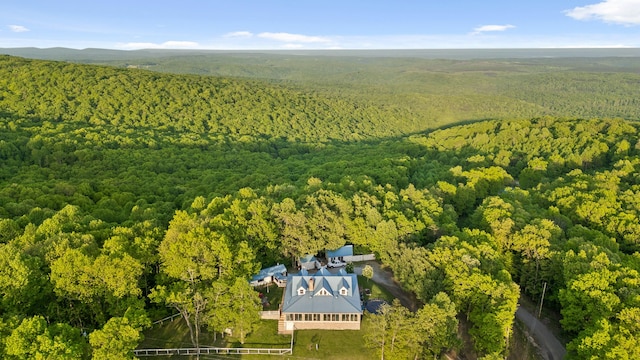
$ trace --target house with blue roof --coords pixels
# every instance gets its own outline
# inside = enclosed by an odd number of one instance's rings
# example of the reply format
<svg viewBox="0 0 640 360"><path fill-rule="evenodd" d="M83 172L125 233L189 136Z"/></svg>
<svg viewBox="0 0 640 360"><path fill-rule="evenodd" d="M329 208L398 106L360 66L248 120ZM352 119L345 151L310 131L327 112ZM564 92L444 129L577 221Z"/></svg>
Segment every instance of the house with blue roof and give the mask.
<svg viewBox="0 0 640 360"><path fill-rule="evenodd" d="M287 275L288 275L287 270L284 264L279 264L268 268L261 269L259 273L253 276L250 281L250 284L255 287L256 286L269 285L267 284L276 283L280 287L286 287Z"/></svg>
<svg viewBox="0 0 640 360"><path fill-rule="evenodd" d="M343 269L333 273L325 268L321 268L314 275L303 269L299 274L289 274L281 308L281 322L279 326L279 333L289 333L296 329L359 330L362 313L362 306L357 277L355 274L349 274Z"/></svg>

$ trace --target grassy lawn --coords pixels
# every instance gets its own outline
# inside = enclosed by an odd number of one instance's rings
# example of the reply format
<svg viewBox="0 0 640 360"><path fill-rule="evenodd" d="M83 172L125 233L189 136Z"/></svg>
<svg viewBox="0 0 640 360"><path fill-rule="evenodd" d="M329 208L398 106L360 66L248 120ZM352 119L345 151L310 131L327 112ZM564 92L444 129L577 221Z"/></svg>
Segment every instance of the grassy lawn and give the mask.
<svg viewBox="0 0 640 360"><path fill-rule="evenodd" d="M371 359L376 357L375 352L365 347L363 339L364 330L357 331L341 330L332 331L328 330L299 330L295 332L293 357L309 359ZM211 334L203 331L200 342L204 346L260 348L286 348L290 345L291 335L277 335L277 321L271 320L263 320L259 328L248 336L243 346L236 338L227 335L223 340L218 334L218 339L215 343ZM193 347L190 341L187 327L181 319L177 319L172 322L168 322L161 326L157 326L145 332L145 339L138 348L160 348ZM273 355L210 355L216 359L274 359ZM188 356L173 356L168 359L188 359ZM200 359L208 359L205 354ZM362 322L363 326L366 326L366 322ZM315 349L318 343L318 350Z"/></svg>
<svg viewBox="0 0 640 360"><path fill-rule="evenodd" d="M364 330L357 331L345 330L296 330L294 336L293 358L316 359L346 359L367 360L376 358L375 352L365 347L363 339ZM281 348L288 347L291 339L290 335L277 335L277 321L264 320L260 329L249 335L243 347L268 347ZM265 355L243 355L241 359L273 359L273 356ZM238 347L241 345L234 339L229 337L230 346ZM318 350L315 349L318 343ZM367 323L363 322L363 326Z"/></svg>
<svg viewBox="0 0 640 360"><path fill-rule="evenodd" d="M181 316L171 321L166 322L162 325L157 325L143 332L145 338L137 348L191 348L193 345L190 339L189 331ZM200 337L200 344L204 346L216 346L220 347L226 345L226 339L222 340L219 334L214 342L213 335L203 330Z"/></svg>
<svg viewBox="0 0 640 360"><path fill-rule="evenodd" d="M366 301L370 299L385 299L388 303L392 303L394 297L391 293L381 286L370 280L365 277L358 275L358 283L364 294L362 299ZM367 289L370 291L370 295L366 295L365 289Z"/></svg>
<svg viewBox="0 0 640 360"><path fill-rule="evenodd" d="M269 305L264 307L263 310L271 311L272 310L279 310L279 306L282 300L282 295L284 291L284 288L280 288L273 284L268 287L268 291L266 286L256 287L255 290L263 294L263 297L266 297Z"/></svg>
<svg viewBox="0 0 640 360"><path fill-rule="evenodd" d="M365 347L363 339L364 330L357 331L351 330L329 331L331 330L300 330L295 332L294 343L293 356L308 359L360 359L364 360L375 359L376 355L374 351ZM319 347L316 351L316 343Z"/></svg>
<svg viewBox="0 0 640 360"><path fill-rule="evenodd" d="M231 336L225 336L223 339L219 333L215 342L212 334L202 330L200 341L202 347L212 346L219 347L229 347L234 348L238 347L253 348L289 348L291 337L288 335L277 335L277 321L271 320L262 320L259 327L245 339L245 345L240 344L239 340ZM158 325L144 332L145 339L137 348L192 348L193 344L191 343L188 328L182 319L177 318L173 321L162 325ZM224 359L241 358L238 355L211 355L214 359ZM177 359L189 359L189 356L173 356L162 358ZM243 356L242 358L255 359L264 358L259 356ZM200 359L207 359L207 355L203 355Z"/></svg>
<svg viewBox="0 0 640 360"><path fill-rule="evenodd" d="M259 326L260 327L246 337L245 344L241 344L237 338L230 336L226 337L227 343L226 347L261 348L289 348L291 339L290 335L277 335L277 320L262 320ZM255 356L252 358L259 358L259 356Z"/></svg>

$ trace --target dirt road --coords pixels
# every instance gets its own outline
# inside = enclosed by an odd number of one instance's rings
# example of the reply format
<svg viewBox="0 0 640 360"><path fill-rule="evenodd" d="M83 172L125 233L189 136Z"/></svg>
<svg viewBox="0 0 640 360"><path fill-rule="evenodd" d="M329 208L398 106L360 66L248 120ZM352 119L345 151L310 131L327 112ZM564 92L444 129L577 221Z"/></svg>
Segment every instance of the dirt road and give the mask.
<svg viewBox="0 0 640 360"><path fill-rule="evenodd" d="M563 359L566 354L566 349L562 344L548 328L527 310L520 306L516 312L516 317L523 322L535 339L536 343L541 347L541 354L545 360L558 360Z"/></svg>

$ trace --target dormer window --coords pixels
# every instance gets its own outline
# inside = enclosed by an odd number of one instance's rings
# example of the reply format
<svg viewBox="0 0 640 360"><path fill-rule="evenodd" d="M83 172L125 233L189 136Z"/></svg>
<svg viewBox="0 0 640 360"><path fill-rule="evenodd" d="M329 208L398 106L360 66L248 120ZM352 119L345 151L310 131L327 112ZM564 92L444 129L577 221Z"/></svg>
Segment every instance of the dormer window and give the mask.
<svg viewBox="0 0 640 360"><path fill-rule="evenodd" d="M300 287L297 292L298 295L305 295L306 291L303 287Z"/></svg>
<svg viewBox="0 0 640 360"><path fill-rule="evenodd" d="M318 295L325 296L327 296L331 294L324 288L322 288L318 293Z"/></svg>
<svg viewBox="0 0 640 360"><path fill-rule="evenodd" d="M346 288L344 287L343 286L340 290L340 295L346 296L348 293Z"/></svg>

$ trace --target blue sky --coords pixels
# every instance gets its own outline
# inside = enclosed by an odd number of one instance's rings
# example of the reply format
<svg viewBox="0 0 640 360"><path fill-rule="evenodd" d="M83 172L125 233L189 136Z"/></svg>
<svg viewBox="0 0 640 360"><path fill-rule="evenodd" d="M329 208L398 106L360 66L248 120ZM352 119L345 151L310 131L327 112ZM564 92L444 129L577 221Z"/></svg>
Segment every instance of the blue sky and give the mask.
<svg viewBox="0 0 640 360"><path fill-rule="evenodd" d="M51 47L129 49L154 48L195 49L391 49L506 48L595 47L640 47L640 0L539 0L535 1L499 0L396 0L392 1L276 0L183 0L177 1L113 0L109 1L1 0L0 5L0 47Z"/></svg>

